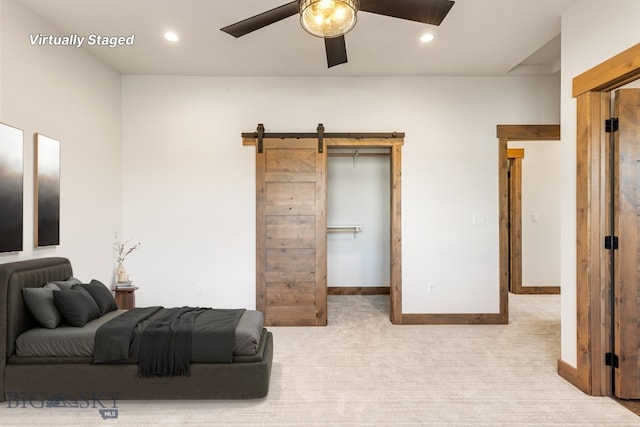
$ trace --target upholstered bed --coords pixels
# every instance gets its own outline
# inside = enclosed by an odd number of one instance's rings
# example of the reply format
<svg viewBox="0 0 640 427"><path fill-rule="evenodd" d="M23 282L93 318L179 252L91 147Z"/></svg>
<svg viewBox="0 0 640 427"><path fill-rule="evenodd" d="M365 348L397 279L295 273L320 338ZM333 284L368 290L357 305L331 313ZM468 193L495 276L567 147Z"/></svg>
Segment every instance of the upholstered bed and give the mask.
<svg viewBox="0 0 640 427"><path fill-rule="evenodd" d="M56 333L64 335L74 329L64 324L49 331L36 320L31 306L27 307L23 295L32 291L23 291L24 288L39 288L48 283L69 280L73 275L71 264L67 258L53 257L0 264L0 400L23 399L41 400L60 399L85 399L89 397L109 399L243 399L260 398L268 395L273 351L272 333L262 327L255 344L255 354L238 353L235 346L230 360L226 363L214 363L191 361L188 375L141 377L138 370L138 364L131 360L114 363L95 363L94 358L82 350L84 344L78 344L70 351L67 346L62 350L56 350L55 339L50 338ZM122 311L111 311L77 329L87 331L90 335L111 318L123 317ZM38 353L42 343L53 353L42 355Z"/></svg>

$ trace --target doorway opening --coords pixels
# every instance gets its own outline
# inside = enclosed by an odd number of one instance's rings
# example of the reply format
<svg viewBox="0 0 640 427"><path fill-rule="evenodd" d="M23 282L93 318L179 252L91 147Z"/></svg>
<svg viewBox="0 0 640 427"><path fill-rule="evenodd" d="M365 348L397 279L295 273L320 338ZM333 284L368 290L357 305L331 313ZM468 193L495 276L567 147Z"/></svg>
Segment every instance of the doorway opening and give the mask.
<svg viewBox="0 0 640 427"><path fill-rule="evenodd" d="M382 196L386 198L386 207L388 214L382 214L381 218L389 223L380 227L387 229L388 243L388 254L381 255L381 259L387 258L388 273L384 270L379 273L379 277L388 275L388 286L379 286L379 282L371 286L346 287L342 286L329 288L331 293L338 293L353 292L363 294L389 294L390 321L395 324L403 324L402 305L402 281L401 270L402 264L401 241L401 208L402 204L401 193L402 161L401 163L402 146L404 142L404 133L392 133L385 138L381 138L384 134L372 135L361 138L327 138L327 148L331 157L333 152L338 159L346 152L353 153L347 155L351 162L355 162L356 169L362 152L364 154L363 159L368 159L375 163L386 162L386 168L376 168L377 173L386 174L387 188ZM360 154L356 157L352 156L356 151ZM377 180L379 184L383 180L379 176ZM382 200L378 194L378 203ZM358 134L349 134L355 136Z"/></svg>
<svg viewBox="0 0 640 427"><path fill-rule="evenodd" d="M560 159L560 147L557 141L518 141L509 143L508 149L509 225L509 291L514 294L560 294L560 248L561 196L557 183L560 179L561 164Z"/></svg>
<svg viewBox="0 0 640 427"><path fill-rule="evenodd" d="M521 250L511 249L510 218L511 214L509 206L509 161L508 146L510 141L554 141L560 139L560 125L497 125L499 168L498 172L499 190L499 270L500 292L500 312L504 323L508 323L508 294L510 285L511 265L522 260L511 260L512 253L521 256ZM520 244L517 240L512 244Z"/></svg>
<svg viewBox="0 0 640 427"><path fill-rule="evenodd" d="M354 149L342 148L330 148L328 152L327 183L327 275L328 295L390 295L390 267L390 154L388 148L359 147Z"/></svg>

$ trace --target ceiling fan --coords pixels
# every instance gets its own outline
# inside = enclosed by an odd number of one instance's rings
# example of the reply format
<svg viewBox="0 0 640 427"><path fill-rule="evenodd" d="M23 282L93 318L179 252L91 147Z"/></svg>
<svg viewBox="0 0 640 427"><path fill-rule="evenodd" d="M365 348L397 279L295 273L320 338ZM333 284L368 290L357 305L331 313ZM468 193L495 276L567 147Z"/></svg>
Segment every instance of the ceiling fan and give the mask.
<svg viewBox="0 0 640 427"><path fill-rule="evenodd" d="M434 25L440 25L452 7L455 2L450 0L296 0L225 27L220 30L237 38L259 29L299 13L302 27L311 34L318 37L324 38L328 68L348 62L344 35L354 27L358 11L366 12Z"/></svg>

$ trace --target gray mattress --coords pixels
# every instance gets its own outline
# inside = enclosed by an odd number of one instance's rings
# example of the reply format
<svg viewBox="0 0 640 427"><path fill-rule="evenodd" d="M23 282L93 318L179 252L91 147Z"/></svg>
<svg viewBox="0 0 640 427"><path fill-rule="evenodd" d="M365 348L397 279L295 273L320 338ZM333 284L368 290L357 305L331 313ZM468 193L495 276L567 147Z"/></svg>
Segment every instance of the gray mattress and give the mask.
<svg viewBox="0 0 640 427"><path fill-rule="evenodd" d="M34 328L23 333L16 339L16 355L20 357L92 357L94 350L94 341L96 330L103 324L125 312L127 310L117 310L106 314L89 322L83 328L62 325L54 329ZM256 354L264 325L262 312L251 310L245 310L236 329L235 340L233 352L234 356L251 356Z"/></svg>

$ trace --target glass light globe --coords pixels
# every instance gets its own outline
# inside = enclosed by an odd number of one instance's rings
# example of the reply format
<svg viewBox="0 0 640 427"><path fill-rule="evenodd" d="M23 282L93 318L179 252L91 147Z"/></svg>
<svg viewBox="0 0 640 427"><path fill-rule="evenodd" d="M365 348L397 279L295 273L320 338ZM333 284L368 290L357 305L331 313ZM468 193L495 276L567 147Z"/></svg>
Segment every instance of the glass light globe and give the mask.
<svg viewBox="0 0 640 427"><path fill-rule="evenodd" d="M357 0L300 0L300 19L302 27L311 34L318 37L325 38L339 37L352 29L356 23L358 6Z"/></svg>

